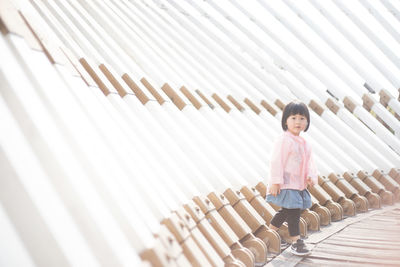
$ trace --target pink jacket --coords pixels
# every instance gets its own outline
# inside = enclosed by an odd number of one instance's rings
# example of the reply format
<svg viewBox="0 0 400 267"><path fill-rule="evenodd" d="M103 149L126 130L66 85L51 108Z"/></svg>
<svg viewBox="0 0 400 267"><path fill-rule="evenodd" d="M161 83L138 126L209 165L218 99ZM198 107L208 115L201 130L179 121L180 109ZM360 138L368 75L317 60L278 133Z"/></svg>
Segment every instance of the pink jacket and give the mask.
<svg viewBox="0 0 400 267"><path fill-rule="evenodd" d="M318 182L317 170L312 155L312 149L310 145L303 137L294 135L288 131L285 131L275 143L271 156L270 167L270 178L268 182L268 187L273 184L280 184L280 189L290 189L303 190L307 188L307 177L310 177L316 185Z"/></svg>

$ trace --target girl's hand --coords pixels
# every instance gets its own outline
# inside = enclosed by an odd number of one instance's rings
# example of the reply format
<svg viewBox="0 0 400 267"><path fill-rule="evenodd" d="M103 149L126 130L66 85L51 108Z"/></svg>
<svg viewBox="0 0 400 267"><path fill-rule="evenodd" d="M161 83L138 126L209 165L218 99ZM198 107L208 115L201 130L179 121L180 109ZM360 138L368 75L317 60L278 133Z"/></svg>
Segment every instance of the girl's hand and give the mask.
<svg viewBox="0 0 400 267"><path fill-rule="evenodd" d="M312 177L308 177L307 179L307 183L311 188L314 184L314 183L312 179L310 178Z"/></svg>
<svg viewBox="0 0 400 267"><path fill-rule="evenodd" d="M275 184L271 185L269 190L270 192L273 196L277 196L277 194L280 194L280 185L278 184Z"/></svg>

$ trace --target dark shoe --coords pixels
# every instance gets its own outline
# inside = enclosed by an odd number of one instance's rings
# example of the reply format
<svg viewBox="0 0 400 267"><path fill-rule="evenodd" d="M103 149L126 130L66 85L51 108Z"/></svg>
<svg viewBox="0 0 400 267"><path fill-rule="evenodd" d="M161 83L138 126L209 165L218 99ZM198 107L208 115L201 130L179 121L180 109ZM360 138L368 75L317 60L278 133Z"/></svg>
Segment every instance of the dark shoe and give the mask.
<svg viewBox="0 0 400 267"><path fill-rule="evenodd" d="M303 240L302 239L298 239L297 242L292 244L290 249L292 254L299 256L306 256L310 254L311 254L311 252L306 246Z"/></svg>

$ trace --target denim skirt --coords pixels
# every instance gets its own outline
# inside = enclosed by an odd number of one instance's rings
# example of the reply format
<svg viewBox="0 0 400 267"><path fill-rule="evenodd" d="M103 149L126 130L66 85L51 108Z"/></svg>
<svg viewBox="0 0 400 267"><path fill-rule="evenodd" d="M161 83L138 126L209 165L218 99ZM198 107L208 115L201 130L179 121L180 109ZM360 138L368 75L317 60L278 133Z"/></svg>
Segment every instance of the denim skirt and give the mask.
<svg viewBox="0 0 400 267"><path fill-rule="evenodd" d="M310 194L307 189L300 191L301 190L287 189L283 189L279 192L281 193L276 196L271 195L273 194L268 194L266 197L266 201L273 204L277 205L277 206L289 209L294 209L299 208L303 210L303 209L310 208L312 204L311 202L311 198Z"/></svg>

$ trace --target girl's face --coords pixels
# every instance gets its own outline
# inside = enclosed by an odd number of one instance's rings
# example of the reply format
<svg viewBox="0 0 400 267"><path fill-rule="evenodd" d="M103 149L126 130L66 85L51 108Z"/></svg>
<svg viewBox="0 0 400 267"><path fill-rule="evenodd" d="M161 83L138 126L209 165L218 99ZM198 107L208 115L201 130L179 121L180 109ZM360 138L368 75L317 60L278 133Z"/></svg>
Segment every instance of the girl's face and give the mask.
<svg viewBox="0 0 400 267"><path fill-rule="evenodd" d="M305 116L298 114L294 114L296 115L291 115L288 117L286 122L289 133L290 132L294 135L298 136L300 133L300 132L304 131L308 124L307 119Z"/></svg>

